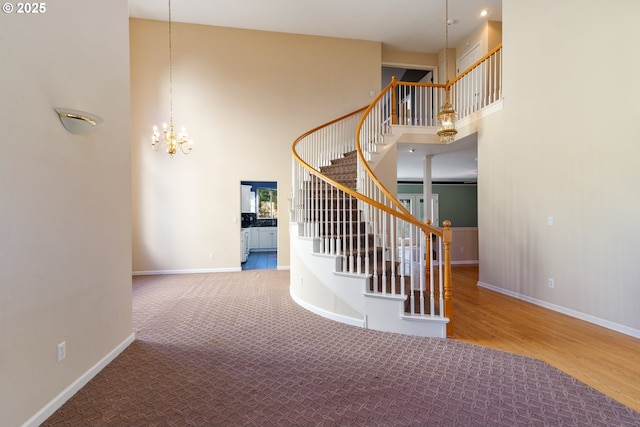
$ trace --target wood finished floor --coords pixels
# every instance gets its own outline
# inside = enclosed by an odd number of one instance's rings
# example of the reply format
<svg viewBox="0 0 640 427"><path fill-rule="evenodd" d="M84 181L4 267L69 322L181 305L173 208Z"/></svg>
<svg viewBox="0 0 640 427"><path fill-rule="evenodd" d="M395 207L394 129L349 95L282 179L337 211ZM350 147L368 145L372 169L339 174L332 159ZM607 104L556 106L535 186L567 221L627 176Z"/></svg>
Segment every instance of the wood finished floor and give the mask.
<svg viewBox="0 0 640 427"><path fill-rule="evenodd" d="M452 272L454 299L454 335L453 339L537 358L567 373L616 400L640 412L640 340L563 314L477 286L478 278L478 266L453 266Z"/></svg>

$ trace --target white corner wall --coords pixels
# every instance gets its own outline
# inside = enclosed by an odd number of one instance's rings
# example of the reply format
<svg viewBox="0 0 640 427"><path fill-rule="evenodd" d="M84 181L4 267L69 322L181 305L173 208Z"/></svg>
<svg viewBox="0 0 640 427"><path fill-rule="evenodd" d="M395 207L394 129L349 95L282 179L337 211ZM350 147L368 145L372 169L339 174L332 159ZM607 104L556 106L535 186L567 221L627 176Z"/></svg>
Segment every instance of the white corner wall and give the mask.
<svg viewBox="0 0 640 427"><path fill-rule="evenodd" d="M73 386L132 339L131 312L131 230L128 2L124 0L67 0L63 2L46 2L46 11L38 15L1 14L0 23L0 122L3 134L4 149L0 161L0 358L0 424L4 426L37 425L67 397ZM96 113L105 123L82 135L71 135L61 123L53 107L64 107ZM67 358L57 363L56 346L65 341Z"/></svg>
<svg viewBox="0 0 640 427"><path fill-rule="evenodd" d="M483 119L478 128L480 283L631 335L640 336L640 271L638 267L638 242L640 238L640 199L637 195L640 179L638 134L640 81L632 75L640 64L640 50L627 48L629 41L638 40L637 18L640 14L640 2L619 1L603 10L602 2L591 0L542 1L528 2L505 0L503 4L504 76L504 109ZM548 285L549 277L556 281L553 290ZM553 217L554 226L547 225L549 217Z"/></svg>

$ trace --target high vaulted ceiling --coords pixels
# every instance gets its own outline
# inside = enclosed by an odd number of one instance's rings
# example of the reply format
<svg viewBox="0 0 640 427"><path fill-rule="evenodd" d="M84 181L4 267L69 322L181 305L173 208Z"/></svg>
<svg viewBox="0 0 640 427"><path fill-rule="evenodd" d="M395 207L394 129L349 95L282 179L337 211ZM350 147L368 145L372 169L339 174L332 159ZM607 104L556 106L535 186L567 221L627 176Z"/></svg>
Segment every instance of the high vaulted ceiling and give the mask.
<svg viewBox="0 0 640 427"><path fill-rule="evenodd" d="M445 46L445 0L241 0L227 1L205 0L171 0L172 21L239 28L376 41L382 42L385 47L414 52L435 53ZM502 21L502 0L449 0L449 19L455 21L449 27L449 46L456 45L488 19ZM168 0L129 0L130 17L158 20L168 20ZM488 17L479 17L482 9L489 9Z"/></svg>
<svg viewBox="0 0 640 427"><path fill-rule="evenodd" d="M445 0L241 0L227 1L205 0L171 0L172 21L208 25L289 33L379 41L386 48L413 52L436 53L445 46ZM502 0L449 0L449 47L463 43L466 37L488 20L502 21ZM476 156L473 147L466 147L466 157L463 149L451 154L440 153L435 156L433 162L433 177L437 180L466 181L475 179L469 177L469 168ZM169 0L129 0L130 17L168 21ZM419 165L428 149L424 147L415 147L417 151L410 156L406 155L409 147L399 147L399 180L420 180ZM480 18L480 12L484 9L490 10L488 16Z"/></svg>

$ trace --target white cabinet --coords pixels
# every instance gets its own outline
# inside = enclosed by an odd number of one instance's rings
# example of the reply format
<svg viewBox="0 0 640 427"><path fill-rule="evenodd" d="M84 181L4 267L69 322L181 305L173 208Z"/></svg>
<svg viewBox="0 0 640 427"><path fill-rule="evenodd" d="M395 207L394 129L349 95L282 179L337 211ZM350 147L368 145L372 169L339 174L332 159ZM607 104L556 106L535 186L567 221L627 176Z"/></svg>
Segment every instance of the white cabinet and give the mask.
<svg viewBox="0 0 640 427"><path fill-rule="evenodd" d="M241 213L255 213L255 192L251 192L251 185L241 185Z"/></svg>
<svg viewBox="0 0 640 427"><path fill-rule="evenodd" d="M250 249L250 243L249 230L250 229L246 228L241 230L241 262L243 263L247 261L247 257L248 257Z"/></svg>
<svg viewBox="0 0 640 427"><path fill-rule="evenodd" d="M277 248L277 227L251 227L250 230L250 250L272 250Z"/></svg>
<svg viewBox="0 0 640 427"><path fill-rule="evenodd" d="M250 238L250 250L257 249L259 248L260 228L258 227L253 227L249 229L250 231L249 240Z"/></svg>
<svg viewBox="0 0 640 427"><path fill-rule="evenodd" d="M266 249L273 248L277 247L275 236L277 235L275 227L269 227L267 228L263 228L260 233L259 244L260 249Z"/></svg>

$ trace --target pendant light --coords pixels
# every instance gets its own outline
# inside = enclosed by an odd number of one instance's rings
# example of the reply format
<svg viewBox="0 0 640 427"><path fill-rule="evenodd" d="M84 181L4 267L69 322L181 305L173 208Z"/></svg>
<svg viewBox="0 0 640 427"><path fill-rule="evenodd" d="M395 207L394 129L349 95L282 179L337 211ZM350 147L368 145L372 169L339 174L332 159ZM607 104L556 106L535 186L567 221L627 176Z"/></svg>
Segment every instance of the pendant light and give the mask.
<svg viewBox="0 0 640 427"><path fill-rule="evenodd" d="M437 133L440 138L440 142L447 144L453 142L454 138L457 133L456 126L456 113L450 102L450 87L448 84L448 32L449 23L448 4L448 0L445 0L446 4L445 19L445 71L446 75L445 102L442 106L437 116Z"/></svg>
<svg viewBox="0 0 640 427"><path fill-rule="evenodd" d="M171 12L171 0L168 0L169 16L168 14L169 44L169 87L170 111L169 124L163 123L163 129L160 131L157 126L153 126L152 147L157 151L164 148L171 158L176 153L178 148L185 154L191 153L193 146L193 142L189 139L185 128L183 126L179 134L175 134L172 118L172 35L171 31L172 27Z"/></svg>

